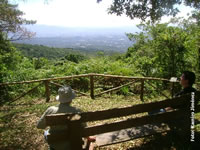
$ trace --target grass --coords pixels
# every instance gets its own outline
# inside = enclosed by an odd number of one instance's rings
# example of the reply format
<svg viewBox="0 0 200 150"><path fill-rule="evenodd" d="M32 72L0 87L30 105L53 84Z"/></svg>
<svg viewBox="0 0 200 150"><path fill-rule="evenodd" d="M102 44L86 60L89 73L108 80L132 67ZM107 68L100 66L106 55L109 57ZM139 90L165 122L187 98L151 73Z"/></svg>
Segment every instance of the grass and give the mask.
<svg viewBox="0 0 200 150"><path fill-rule="evenodd" d="M43 150L47 149L47 145L44 140L43 135L43 131L36 128L36 123L46 109L50 106L58 104L53 95L49 103L45 103L45 99L41 98L39 99L28 97L23 98L9 105L7 104L3 105L0 109L0 149L5 150ZM81 109L84 111L90 111L103 110L113 108L123 107L137 104L142 103L137 96L130 96L104 95L106 96L95 98L97 99L93 100L87 97L78 97L73 101L72 105ZM129 149L155 149L159 149L164 146L167 149L176 149L178 145L172 143L176 140L174 136L163 135L161 136L153 136L146 138L142 138L123 143L101 148L99 149L116 149L120 150ZM200 133L200 126L197 124L196 128ZM200 113L195 116L200 120ZM161 97L154 99L165 99ZM101 123L103 122L94 122L96 123Z"/></svg>

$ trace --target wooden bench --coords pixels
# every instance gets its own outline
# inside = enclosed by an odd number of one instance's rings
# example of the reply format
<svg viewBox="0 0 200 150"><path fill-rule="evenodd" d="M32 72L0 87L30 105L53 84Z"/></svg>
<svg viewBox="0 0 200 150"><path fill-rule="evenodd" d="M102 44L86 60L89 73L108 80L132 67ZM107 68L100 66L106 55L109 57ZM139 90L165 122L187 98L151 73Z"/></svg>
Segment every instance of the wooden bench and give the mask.
<svg viewBox="0 0 200 150"><path fill-rule="evenodd" d="M46 116L46 122L48 126L64 125L68 125L68 130L60 134L48 135L48 143L54 143L67 140L70 141L72 149L77 150L82 149L83 139L81 138L96 135L96 144L99 146L104 146L108 145L122 142L146 136L157 134L168 131L174 129L175 125L173 123L180 119L185 118L183 127L190 129L190 120L191 93L183 96L171 99L168 99L161 101L136 105L128 107L122 108L116 108L108 110L99 111L93 112L86 112L75 114L57 114ZM131 115L131 117L125 120L98 125L83 127L82 123L111 119L121 117L126 117ZM153 115L148 115L147 112L149 112L166 107L170 107L175 108L168 112L161 113ZM200 99L200 93L196 91L195 96L196 101ZM196 112L200 112L200 105L195 105ZM132 117L132 116L142 114L141 117ZM187 130L187 134L190 130Z"/></svg>

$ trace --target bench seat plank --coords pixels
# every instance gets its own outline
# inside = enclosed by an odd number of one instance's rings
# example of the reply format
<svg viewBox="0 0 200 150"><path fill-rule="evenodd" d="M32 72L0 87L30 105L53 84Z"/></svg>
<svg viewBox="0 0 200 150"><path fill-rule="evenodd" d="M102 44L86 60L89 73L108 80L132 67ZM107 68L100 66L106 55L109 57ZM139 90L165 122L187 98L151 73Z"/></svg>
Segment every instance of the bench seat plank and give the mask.
<svg viewBox="0 0 200 150"><path fill-rule="evenodd" d="M96 145L100 147L103 146L119 143L127 141L134 139L143 137L159 133L165 132L170 130L170 129L167 124L161 123L163 124L153 124L155 125L150 124L137 127L130 128L112 132L96 135Z"/></svg>

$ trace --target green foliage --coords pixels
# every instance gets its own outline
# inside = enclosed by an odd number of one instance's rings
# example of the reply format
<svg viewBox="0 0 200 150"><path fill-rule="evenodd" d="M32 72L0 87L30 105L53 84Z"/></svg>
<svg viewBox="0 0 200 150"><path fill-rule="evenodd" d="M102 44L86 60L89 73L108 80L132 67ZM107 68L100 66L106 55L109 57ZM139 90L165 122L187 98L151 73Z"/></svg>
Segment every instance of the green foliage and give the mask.
<svg viewBox="0 0 200 150"><path fill-rule="evenodd" d="M84 56L79 54L69 54L64 57L64 58L69 61L71 61L77 63L80 61L84 60Z"/></svg>
<svg viewBox="0 0 200 150"><path fill-rule="evenodd" d="M194 67L195 62L188 62L188 58L194 60L196 56L193 55L196 50L193 48L198 46L196 44L192 49L188 47L191 41L190 36L188 33L188 29L183 28L175 26L170 26L168 23L164 24L156 24L152 25L149 23L145 24L141 24L139 27L143 31L140 33L132 34L128 34L129 39L134 41L135 44L127 50L126 57L127 61L132 63L135 65L139 72L141 72L143 76L154 76L166 78L169 78L173 76L178 76L185 70L192 70L192 71L196 70L195 65Z"/></svg>
<svg viewBox="0 0 200 150"><path fill-rule="evenodd" d="M127 86L123 87L120 89L120 91L121 93L126 96L127 95L129 95L129 87Z"/></svg>
<svg viewBox="0 0 200 150"><path fill-rule="evenodd" d="M200 29L198 23L198 16L196 13L196 19L193 15L188 21L175 19L169 23L161 24L154 24L148 23L138 25L142 32L133 34L127 34L128 38L134 42L133 46L128 48L127 52L125 54L113 53L113 55L108 55L102 51L100 52L96 52L96 55L85 56L85 53L84 53L70 49L52 48L40 45L35 45L17 44L11 45L10 42L5 40L6 39L3 34L1 35L0 52L0 77L1 82L7 82L39 79L44 78L49 78L72 75L94 73L119 75L132 76L147 76L169 78L173 76L177 77L185 70L190 70L195 72L198 77L200 75L199 70L200 63L199 38ZM1 87L2 96L10 95L11 96L15 96L33 87L34 85L19 86L15 85L16 86L10 86L5 88ZM67 82L71 85L75 88L80 90L87 91L89 87L89 79L76 79ZM153 83L152 84L161 90L169 88L169 85L162 83ZM160 94L153 89L148 84L147 86L146 94L153 95ZM130 93L125 86L121 91L122 94L126 95ZM171 25L172 23L177 25ZM62 84L67 84L63 82Z"/></svg>
<svg viewBox="0 0 200 150"><path fill-rule="evenodd" d="M191 68L196 72L197 78L197 80L200 76L200 46L199 48L200 42L200 36L199 38L200 32L200 19L199 17L200 13L196 11L194 11L192 15L189 19L179 19L175 21L179 23L180 26L181 24L183 29L184 28L186 32L187 36L187 42L185 44L186 48L190 51L189 52L186 56L187 56L187 64L190 64Z"/></svg>
<svg viewBox="0 0 200 150"><path fill-rule="evenodd" d="M139 0L141 1L135 0L114 0L111 5L109 9L109 13L114 14L121 16L123 14L124 14L130 18L132 19L137 18L142 19L140 20L145 21L150 18L153 22L154 22L161 19L162 16L170 16L168 15L175 16L179 11L179 7L176 6L181 5L189 6L195 9L199 9L200 7L200 1L194 0ZM103 1L101 0L97 0L97 2Z"/></svg>
<svg viewBox="0 0 200 150"><path fill-rule="evenodd" d="M5 40L4 38L4 34L2 33L0 33L0 82L4 82L8 81L11 76L12 78L12 76L17 69L17 65L21 60L22 59L19 53L20 52L17 52L15 48L10 45L9 41ZM7 95L7 91L3 89L5 88L1 86L0 89L0 102L3 98L3 97Z"/></svg>
<svg viewBox="0 0 200 150"><path fill-rule="evenodd" d="M48 60L45 58L33 58L32 61L35 69L40 69L44 67L44 66L48 64Z"/></svg>
<svg viewBox="0 0 200 150"><path fill-rule="evenodd" d="M3 78L6 77L7 74L9 74L9 71L14 70L16 70L17 63L21 61L20 60L23 58L20 55L20 53L16 51L16 49L12 46L10 45L9 41L5 40L4 39L4 35L0 33L0 80L3 81Z"/></svg>
<svg viewBox="0 0 200 150"><path fill-rule="evenodd" d="M49 47L41 45L35 45L25 44L21 44L13 43L13 45L27 57L32 58L39 58L43 57L51 60L56 59L60 59L62 58L71 61L75 61L77 62L84 59L85 58L84 54L82 54L77 50L70 48L59 48Z"/></svg>

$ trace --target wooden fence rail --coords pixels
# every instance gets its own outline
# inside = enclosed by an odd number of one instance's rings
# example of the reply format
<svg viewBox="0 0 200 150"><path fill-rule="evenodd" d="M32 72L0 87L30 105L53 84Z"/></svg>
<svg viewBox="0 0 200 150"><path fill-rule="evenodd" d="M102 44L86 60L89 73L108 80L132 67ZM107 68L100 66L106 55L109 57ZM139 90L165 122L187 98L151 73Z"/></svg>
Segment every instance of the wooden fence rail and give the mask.
<svg viewBox="0 0 200 150"><path fill-rule="evenodd" d="M191 121L191 109L190 111L191 104L190 100L192 95L189 92L188 94L173 98L151 103L140 104L132 106L121 108L117 108L106 110L91 112L87 112L67 114L55 114L49 115L45 117L47 126L52 126L65 125L69 127L65 134L61 135L59 140L61 141L69 140L72 144L72 149L82 149L82 137L86 137L94 135L96 136L96 144L99 146L103 146L122 142L130 140L163 132L168 132L169 130L173 130L177 133L181 134L181 136L186 137L186 140L189 139L191 130L190 131ZM129 116L130 115L130 118L114 121L112 120L108 123L101 124L89 126L82 126L83 123L98 121L116 118ZM165 108L168 107L172 107L173 109L162 113L158 113L153 115L147 115L146 112L150 112L161 108ZM199 112L200 105L197 104L200 98L200 92L195 92L194 102L195 108L199 108L195 112L195 114ZM57 137L52 134L50 138L52 138L50 143L57 142ZM158 129L159 126L165 126L170 129ZM141 113L145 115L135 117L135 114L139 114ZM120 134L124 136L124 140L120 135ZM128 134L128 140L125 135ZM183 124L180 122L184 122Z"/></svg>
<svg viewBox="0 0 200 150"><path fill-rule="evenodd" d="M50 78L43 79L37 80L24 81L16 82L12 82L0 83L0 86L10 85L21 84L28 84L37 82L50 81L57 80L70 79L74 78L87 77L91 75L88 74L83 74L79 75L75 75L62 77Z"/></svg>
<svg viewBox="0 0 200 150"><path fill-rule="evenodd" d="M41 85L43 84L41 83L39 84L33 88L24 93L18 97L13 100L10 101L10 103L12 103L23 97L28 94L32 92Z"/></svg>
<svg viewBox="0 0 200 150"><path fill-rule="evenodd" d="M151 84L148 82L145 81L149 81L151 80L156 81L163 81L170 82L170 80L161 78L145 77L137 77L125 76L111 75L99 74L93 73L89 73L91 74L86 74L67 76L63 77L49 78L44 79L27 81L13 82L0 83L0 87L3 86L7 86L19 84L29 84L33 83L42 82L39 84L44 84L45 89L46 101L47 102L49 102L51 93L50 84L58 87L63 86L63 85L56 83L55 83L51 81L70 79L86 77L89 78L90 92L90 94L85 93L75 90L74 91L84 96L89 96L93 99L96 97L104 94L107 93L121 89L121 88L132 84L138 81L141 81L140 98L143 102L144 100L144 93L145 83L147 83L153 87L156 88ZM96 94L94 93L95 91L94 80L96 80L97 79L93 77L100 77L118 79L122 79L128 81L133 81L110 89ZM27 92L22 94L22 95L15 99L14 100L14 101L19 99L20 98L33 91L34 90L31 90ZM174 93L174 83L172 83L171 91L172 97ZM168 96L167 96L161 92L160 92L162 95L168 98Z"/></svg>
<svg viewBox="0 0 200 150"><path fill-rule="evenodd" d="M123 87L130 85L138 81L138 80L131 82L117 87L107 90L95 95L95 96L99 96L103 94L108 93L113 91L118 90Z"/></svg>
<svg viewBox="0 0 200 150"><path fill-rule="evenodd" d="M107 77L114 78L129 79L137 79L152 80L164 81L168 81L168 82L171 80L162 78L145 77L134 77L126 76L110 75L101 74L89 73L91 74L87 74L75 75L62 77L50 78L43 79L37 80L24 81L16 82L12 82L0 83L0 86L8 85L23 84L27 84L31 83L40 82L48 80L50 81L57 80L69 79L76 78L84 77L95 76Z"/></svg>
<svg viewBox="0 0 200 150"><path fill-rule="evenodd" d="M131 115L137 114L145 112L149 112L155 110L157 110L163 108L170 107L177 108L184 104L182 103L187 103L191 96L189 94L183 97L178 97L171 99L167 99L163 101L147 103L130 106L122 108L114 108L109 110L105 110L92 112L82 112L81 115L81 121L86 122L95 121L99 121L114 118ZM51 126L58 125L62 125L66 124L66 118L70 119L71 118L75 117L74 114L53 114L55 115L51 115L51 119L55 120L53 122L50 120L46 120L50 123L47 123ZM200 97L200 94L198 94L198 97Z"/></svg>

